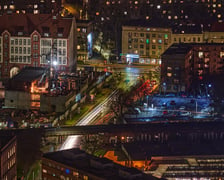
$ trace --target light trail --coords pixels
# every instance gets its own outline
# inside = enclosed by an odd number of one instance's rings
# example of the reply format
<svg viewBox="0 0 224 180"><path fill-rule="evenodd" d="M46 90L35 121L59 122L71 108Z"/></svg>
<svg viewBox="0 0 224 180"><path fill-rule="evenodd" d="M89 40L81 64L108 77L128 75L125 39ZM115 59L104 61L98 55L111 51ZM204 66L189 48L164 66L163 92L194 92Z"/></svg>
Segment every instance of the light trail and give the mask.
<svg viewBox="0 0 224 180"><path fill-rule="evenodd" d="M105 98L103 102L98 105L84 117L78 122L76 126L83 126L91 124L100 114L112 100L116 95L118 92L118 90L114 90L107 98ZM76 135L72 136L68 136L64 143L62 145L59 149L60 150L64 150L74 148L80 147L81 137L83 136L79 135Z"/></svg>

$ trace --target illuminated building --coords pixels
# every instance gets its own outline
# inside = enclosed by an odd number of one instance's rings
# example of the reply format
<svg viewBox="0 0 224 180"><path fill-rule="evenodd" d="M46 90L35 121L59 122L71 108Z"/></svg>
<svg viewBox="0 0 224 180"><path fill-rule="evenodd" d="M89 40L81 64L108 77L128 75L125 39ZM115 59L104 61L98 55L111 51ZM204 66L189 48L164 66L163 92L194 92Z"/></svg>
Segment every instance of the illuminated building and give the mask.
<svg viewBox="0 0 224 180"><path fill-rule="evenodd" d="M16 152L17 147L16 138L15 136L13 137L1 135L0 138L1 156L1 167L0 178L3 180L15 180L17 179L17 175L16 158Z"/></svg>
<svg viewBox="0 0 224 180"><path fill-rule="evenodd" d="M121 57L123 62L128 63L141 63L156 64L160 64L161 54L170 46L171 42L171 34L172 32L170 28L150 27L149 25L148 27L142 26L123 26L122 29L122 52Z"/></svg>
<svg viewBox="0 0 224 180"><path fill-rule="evenodd" d="M55 16L50 14L13 14L9 15L3 14L5 15L0 16L0 34L1 32L0 41L0 62L1 66L0 71L0 79L6 79L12 77L20 71L23 67L27 66L38 67L48 67L55 68L59 72L65 72L74 71L76 67L76 23L74 18L63 18L59 16Z"/></svg>
<svg viewBox="0 0 224 180"><path fill-rule="evenodd" d="M11 1L5 0L1 0L0 5L0 14L9 13L7 14L16 13L24 13L22 14L29 13L35 14L46 13L54 13L60 11L62 2L61 1L63 0L34 0L30 1L24 0L17 0Z"/></svg>
<svg viewBox="0 0 224 180"><path fill-rule="evenodd" d="M212 25L209 31L205 31L204 34L204 41L210 43L224 43L224 22L222 23L217 23L217 22L213 24Z"/></svg>
<svg viewBox="0 0 224 180"><path fill-rule="evenodd" d="M93 38L93 25L91 21L87 20L77 20L77 55L77 60L79 60L83 61L88 60L91 56L92 58Z"/></svg>
<svg viewBox="0 0 224 180"><path fill-rule="evenodd" d="M165 86L166 92L175 92L186 91L191 93L196 92L196 93L208 91L206 86L215 80L211 78L214 75L218 75L223 74L224 60L223 62L224 52L224 45L221 43L191 43L189 44L174 44L168 49L164 52L162 56L161 73L161 86Z"/></svg>
<svg viewBox="0 0 224 180"><path fill-rule="evenodd" d="M128 63L136 63L157 64L161 64L161 56L165 51L167 49L174 43L224 43L224 23L216 23L209 29L203 32L203 26L192 24L183 25L183 24L171 28L166 28L164 24L158 27L151 25L150 21L143 21L137 20L139 21L130 21L129 24L122 26L122 45L121 58L123 62Z"/></svg>
<svg viewBox="0 0 224 180"><path fill-rule="evenodd" d="M161 92L165 93L166 92L181 92L185 91L185 81L186 77L185 70L185 58L189 56L188 54L191 48L188 44L173 44L162 54L161 73Z"/></svg>
<svg viewBox="0 0 224 180"><path fill-rule="evenodd" d="M23 69L20 72L12 78L10 80L6 88L5 93L5 106L10 108L25 109L39 109L40 107L40 98L41 94L45 93L45 95L48 91L49 82L48 73L47 69L39 67L27 67Z"/></svg>
<svg viewBox="0 0 224 180"><path fill-rule="evenodd" d="M45 180L50 179L52 180L60 178L61 179L85 179L85 180L89 179L96 180L121 179L125 179L152 180L157 179L150 175L145 174L138 170L134 168L130 168L122 166L112 162L112 161L105 158L99 158L92 155L88 154L81 150L77 149L71 149L49 153L44 154L42 158L42 179Z"/></svg>
<svg viewBox="0 0 224 180"><path fill-rule="evenodd" d="M203 28L201 26L193 24L189 24L185 25L181 24L178 26L173 27L172 32L172 44L175 43L203 43L204 41L204 37Z"/></svg>

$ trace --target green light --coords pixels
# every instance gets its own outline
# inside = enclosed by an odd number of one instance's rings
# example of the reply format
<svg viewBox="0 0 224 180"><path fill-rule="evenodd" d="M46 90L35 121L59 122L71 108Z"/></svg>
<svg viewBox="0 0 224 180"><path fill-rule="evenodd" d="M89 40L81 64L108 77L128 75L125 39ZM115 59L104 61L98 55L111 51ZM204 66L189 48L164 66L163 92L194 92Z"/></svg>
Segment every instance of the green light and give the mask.
<svg viewBox="0 0 224 180"><path fill-rule="evenodd" d="M166 34L164 35L165 39L168 39L168 35Z"/></svg>
<svg viewBox="0 0 224 180"><path fill-rule="evenodd" d="M149 39L146 39L146 43L149 44Z"/></svg>

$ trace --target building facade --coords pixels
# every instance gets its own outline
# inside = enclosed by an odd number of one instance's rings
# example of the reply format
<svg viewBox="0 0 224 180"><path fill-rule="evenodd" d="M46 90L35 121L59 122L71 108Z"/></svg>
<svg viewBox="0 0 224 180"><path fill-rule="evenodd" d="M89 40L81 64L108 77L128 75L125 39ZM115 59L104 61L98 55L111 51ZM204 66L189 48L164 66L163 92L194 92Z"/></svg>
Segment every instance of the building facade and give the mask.
<svg viewBox="0 0 224 180"><path fill-rule="evenodd" d="M122 29L122 52L121 57L123 62L128 63L140 63L157 64L161 64L160 59L161 61L161 54L170 46L171 42L171 33L172 33L171 29L167 28L156 28L148 27L128 26L123 26Z"/></svg>
<svg viewBox="0 0 224 180"><path fill-rule="evenodd" d="M9 137L1 136L1 169L0 176L2 180L15 180L17 179L17 175L16 158L16 152L17 146L16 139L15 135L14 137Z"/></svg>
<svg viewBox="0 0 224 180"><path fill-rule="evenodd" d="M185 59L186 85L186 87L188 91L192 90L195 91L190 93L192 93L201 94L205 96L207 96L213 85L214 88L215 78L211 78L214 76L219 76L223 74L224 74L224 44L222 43L203 43L201 44L193 44L191 51L189 52L190 54L189 59Z"/></svg>
<svg viewBox="0 0 224 180"><path fill-rule="evenodd" d="M160 85L161 83L160 91L165 94L168 92L184 92L185 90L185 75L186 77L185 70L185 59L188 58L191 47L185 44L174 44L168 48L162 55L161 72L161 80Z"/></svg>
<svg viewBox="0 0 224 180"><path fill-rule="evenodd" d="M87 60L92 57L93 53L92 48L93 50L93 25L91 21L87 20L77 20L77 60L83 61Z"/></svg>
<svg viewBox="0 0 224 180"><path fill-rule="evenodd" d="M40 14L36 15L32 14L15 14L7 15L5 14L0 17L0 62L1 66L0 71L0 79L6 79L12 77L21 69L26 66L41 67L47 67L56 69L59 72L71 71L75 70L76 66L76 23L74 18L63 18L59 16L55 16L50 14Z"/></svg>
<svg viewBox="0 0 224 180"><path fill-rule="evenodd" d="M194 24L184 25L180 25L172 29L163 27L158 28L154 28L147 22L141 25L141 23L130 26L126 25L122 26L122 49L121 58L124 63L138 63L157 64L161 64L161 56L172 44L177 43L224 43L224 27L223 23L215 23L208 31L203 31L203 27L198 26ZM148 24L148 26L145 25Z"/></svg>
<svg viewBox="0 0 224 180"><path fill-rule="evenodd" d="M186 91L192 94L198 94L202 95L207 96L209 92L212 85L216 80L211 77L218 76L224 74L224 63L223 59L224 55L224 45L221 43L192 43L190 44L173 44L168 50L164 52L162 56L161 73L161 86L164 92L175 92L177 93L182 91Z"/></svg>

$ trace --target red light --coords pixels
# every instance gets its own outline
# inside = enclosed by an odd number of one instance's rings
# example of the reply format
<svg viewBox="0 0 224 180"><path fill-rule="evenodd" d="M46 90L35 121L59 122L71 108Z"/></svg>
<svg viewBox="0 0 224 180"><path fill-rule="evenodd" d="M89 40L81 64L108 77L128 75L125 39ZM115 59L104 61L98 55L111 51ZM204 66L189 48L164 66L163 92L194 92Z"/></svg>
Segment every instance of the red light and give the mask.
<svg viewBox="0 0 224 180"><path fill-rule="evenodd" d="M104 68L104 72L107 72L107 68Z"/></svg>

